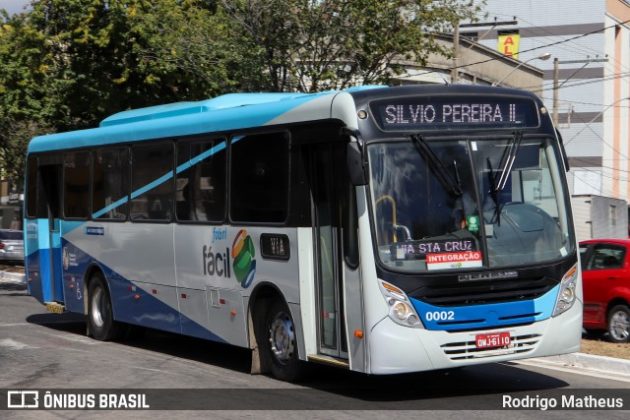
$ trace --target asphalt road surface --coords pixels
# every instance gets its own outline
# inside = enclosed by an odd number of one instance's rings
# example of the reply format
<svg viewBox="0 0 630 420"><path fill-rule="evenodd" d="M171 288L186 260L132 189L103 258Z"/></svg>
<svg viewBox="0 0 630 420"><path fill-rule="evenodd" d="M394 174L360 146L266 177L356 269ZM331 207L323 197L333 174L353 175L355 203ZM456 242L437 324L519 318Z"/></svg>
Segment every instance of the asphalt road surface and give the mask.
<svg viewBox="0 0 630 420"><path fill-rule="evenodd" d="M628 419L628 411L549 410L501 410L505 395L535 404L548 397L561 401L562 397L579 399L591 394L601 397L621 396L625 407L630 406L630 383L583 375L579 371L567 372L510 363L482 365L455 370L390 376L369 376L322 366L315 366L308 380L298 385L283 383L269 377L249 374L250 356L248 350L154 331L150 331L124 342L98 342L86 337L82 316L50 314L33 298L17 287L0 284L0 389L21 389L111 389L121 392L144 389L167 389L157 401L154 395L151 403L164 406L167 401L180 402L188 398L192 408L213 406L213 411L92 411L72 410L31 411L17 410L0 412L0 418L48 419L103 418L143 418L160 419L204 417L209 418L303 419L308 418L414 418L419 417L501 419L574 418L592 418L603 415L607 419Z"/></svg>

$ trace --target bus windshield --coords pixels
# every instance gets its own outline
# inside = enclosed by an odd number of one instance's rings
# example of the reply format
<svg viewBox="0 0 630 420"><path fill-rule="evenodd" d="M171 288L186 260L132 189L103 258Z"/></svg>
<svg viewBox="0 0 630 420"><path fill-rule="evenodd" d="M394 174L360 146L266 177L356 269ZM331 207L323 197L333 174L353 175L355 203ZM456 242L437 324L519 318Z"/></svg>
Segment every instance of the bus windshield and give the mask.
<svg viewBox="0 0 630 420"><path fill-rule="evenodd" d="M554 139L543 137L524 137L519 133L501 138L425 139L419 136L368 145L372 213L379 259L387 267L396 271L419 272L466 269L505 268L556 260L574 252L560 172L552 143Z"/></svg>

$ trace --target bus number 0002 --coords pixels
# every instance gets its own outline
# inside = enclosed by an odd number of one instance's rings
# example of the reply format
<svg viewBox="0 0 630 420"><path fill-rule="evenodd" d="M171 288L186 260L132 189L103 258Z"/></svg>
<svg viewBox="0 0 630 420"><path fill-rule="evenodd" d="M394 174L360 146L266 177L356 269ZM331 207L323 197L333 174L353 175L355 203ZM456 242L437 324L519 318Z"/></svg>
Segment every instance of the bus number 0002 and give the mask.
<svg viewBox="0 0 630 420"><path fill-rule="evenodd" d="M436 311L432 312L427 312L425 315L425 319L428 321L439 321L454 320L455 316L455 315L454 311Z"/></svg>

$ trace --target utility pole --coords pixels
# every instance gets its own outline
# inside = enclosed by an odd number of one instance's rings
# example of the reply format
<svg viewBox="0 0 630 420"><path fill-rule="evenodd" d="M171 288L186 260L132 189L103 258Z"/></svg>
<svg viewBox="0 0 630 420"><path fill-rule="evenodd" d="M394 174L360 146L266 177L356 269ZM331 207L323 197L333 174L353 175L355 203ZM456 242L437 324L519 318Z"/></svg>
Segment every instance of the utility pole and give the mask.
<svg viewBox="0 0 630 420"><path fill-rule="evenodd" d="M459 67L459 51L460 47L459 32L459 22L454 26L453 39L453 65L451 71L451 84L454 84L458 82Z"/></svg>
<svg viewBox="0 0 630 420"><path fill-rule="evenodd" d="M599 62L608 62L608 58L601 59L597 58L593 59L589 58L582 60L567 60L561 61L554 57L553 80L553 109L552 116L554 125L558 125L559 119L558 115L559 111L559 88L589 64ZM561 83L559 83L559 64L583 64L583 66L577 69Z"/></svg>
<svg viewBox="0 0 630 420"><path fill-rule="evenodd" d="M452 60L453 64L451 70L451 83L453 84L458 82L459 77L460 43L460 28L475 28L479 27L490 26L490 28L480 37L477 39L479 40L497 26L516 25L519 23L514 16L513 20L505 21L498 21L495 16L495 20L490 22L483 22L465 23L461 24L457 21L454 25L453 32L453 56Z"/></svg>

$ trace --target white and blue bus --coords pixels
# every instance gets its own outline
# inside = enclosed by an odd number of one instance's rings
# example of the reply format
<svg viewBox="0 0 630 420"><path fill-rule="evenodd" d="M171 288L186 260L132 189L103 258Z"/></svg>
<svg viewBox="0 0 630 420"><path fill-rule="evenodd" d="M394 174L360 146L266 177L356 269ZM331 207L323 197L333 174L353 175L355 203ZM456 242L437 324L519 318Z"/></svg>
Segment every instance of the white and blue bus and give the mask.
<svg viewBox="0 0 630 420"><path fill-rule="evenodd" d="M582 324L581 282L566 178L567 156L546 108L537 97L524 91L476 86L409 86L362 88L314 94L231 94L204 101L177 103L121 112L104 119L97 128L35 137L28 146L25 215L26 270L30 293L54 312L67 311L86 315L88 334L99 341L112 339L136 325L253 349L253 371L270 373L288 381L298 377L305 361L326 363L369 374L388 374L446 368L578 351Z"/></svg>

